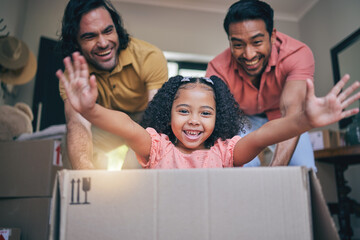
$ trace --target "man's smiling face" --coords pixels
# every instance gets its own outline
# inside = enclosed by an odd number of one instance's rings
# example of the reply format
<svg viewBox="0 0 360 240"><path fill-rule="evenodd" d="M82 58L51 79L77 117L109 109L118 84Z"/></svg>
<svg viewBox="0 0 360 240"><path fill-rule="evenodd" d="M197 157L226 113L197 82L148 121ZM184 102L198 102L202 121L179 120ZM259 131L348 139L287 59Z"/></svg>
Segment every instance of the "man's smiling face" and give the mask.
<svg viewBox="0 0 360 240"><path fill-rule="evenodd" d="M266 67L271 54L271 45L275 40L275 36L276 30L274 29L272 33L271 38L267 31L265 23L263 20L258 19L256 20L248 20L240 22L232 23L229 26L229 38L230 48L233 56L239 64L249 76L253 79L260 76L262 74Z"/></svg>
<svg viewBox="0 0 360 240"><path fill-rule="evenodd" d="M115 26L111 17L108 11L105 8L101 7L90 11L82 16L79 26L79 32L77 37L77 41L81 52L87 61L93 65L99 70L110 71L114 69L118 62L118 57L119 41L117 32Z"/></svg>

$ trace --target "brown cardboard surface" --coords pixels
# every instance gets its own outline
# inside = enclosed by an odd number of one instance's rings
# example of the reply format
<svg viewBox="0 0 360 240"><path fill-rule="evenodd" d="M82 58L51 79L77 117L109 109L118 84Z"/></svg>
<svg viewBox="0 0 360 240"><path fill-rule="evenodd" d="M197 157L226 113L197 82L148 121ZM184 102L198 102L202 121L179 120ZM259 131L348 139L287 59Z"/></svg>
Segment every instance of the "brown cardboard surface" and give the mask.
<svg viewBox="0 0 360 240"><path fill-rule="evenodd" d="M21 240L47 240L49 233L49 224L50 208L51 198L0 198L0 226L7 228L17 228L21 229Z"/></svg>
<svg viewBox="0 0 360 240"><path fill-rule="evenodd" d="M102 171L84 171L64 170L59 172L57 186L54 192L50 239L70 240L93 239L211 239L277 239L275 240L338 239L336 231L316 179L315 175L310 175L307 169L299 167L286 167L268 168L260 167L256 168L170 170L127 170L114 172ZM331 238L321 238L330 235L335 237Z"/></svg>
<svg viewBox="0 0 360 240"><path fill-rule="evenodd" d="M16 141L0 142L0 198L5 197L51 197L52 193L52 189L57 171L63 168L56 165L56 154L57 152L55 148L59 146L60 142L55 140L48 140Z"/></svg>

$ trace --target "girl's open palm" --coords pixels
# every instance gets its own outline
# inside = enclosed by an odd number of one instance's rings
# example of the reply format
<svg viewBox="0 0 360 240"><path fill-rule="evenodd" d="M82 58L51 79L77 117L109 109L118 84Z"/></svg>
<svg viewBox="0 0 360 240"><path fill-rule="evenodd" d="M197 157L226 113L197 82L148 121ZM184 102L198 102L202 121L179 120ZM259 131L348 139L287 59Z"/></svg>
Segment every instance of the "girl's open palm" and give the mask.
<svg viewBox="0 0 360 240"><path fill-rule="evenodd" d="M67 77L60 69L55 73L64 86L68 99L75 110L81 113L85 113L91 110L95 105L98 93L95 76L93 75L89 77L89 73L87 64L85 58L77 52L72 54L73 60L72 62L69 56L64 59L64 63L67 74Z"/></svg>
<svg viewBox="0 0 360 240"><path fill-rule="evenodd" d="M359 92L352 96L349 96L360 86L360 82L356 82L347 88L341 91L344 86L348 81L351 77L349 75L345 75L331 90L326 96L321 98L317 98L314 93L314 86L312 80L307 80L307 91L305 107L305 113L311 127L313 128L320 127L334 123L344 118L355 114L359 112L358 108L347 110L343 110L351 104L360 98L360 92Z"/></svg>

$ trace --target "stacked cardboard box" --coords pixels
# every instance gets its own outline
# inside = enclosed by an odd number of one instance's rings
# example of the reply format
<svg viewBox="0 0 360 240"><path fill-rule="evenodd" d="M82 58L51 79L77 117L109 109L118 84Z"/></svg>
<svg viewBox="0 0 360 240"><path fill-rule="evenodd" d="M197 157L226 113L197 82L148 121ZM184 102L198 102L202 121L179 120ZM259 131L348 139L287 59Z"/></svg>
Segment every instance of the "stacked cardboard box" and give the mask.
<svg viewBox="0 0 360 240"><path fill-rule="evenodd" d="M314 173L302 167L277 167L269 168L260 167L256 168L169 170L157 170L89 171L64 170L59 172L53 197L50 239L71 240L105 239L109 240L126 239L136 240L151 239L157 240L190 239L237 239L256 240L260 239L275 240L339 239L337 232L322 194L320 185Z"/></svg>
<svg viewBox="0 0 360 240"><path fill-rule="evenodd" d="M52 192L57 171L61 169L60 141L54 140L36 140L32 141L22 141L0 142L0 227L13 228L19 228L21 231L22 240L43 240L48 239L50 207Z"/></svg>
<svg viewBox="0 0 360 240"><path fill-rule="evenodd" d="M318 130L310 131L309 134L312 146L314 151L329 148L333 148L338 147L345 146L345 144L344 133L337 130L325 129L323 130Z"/></svg>

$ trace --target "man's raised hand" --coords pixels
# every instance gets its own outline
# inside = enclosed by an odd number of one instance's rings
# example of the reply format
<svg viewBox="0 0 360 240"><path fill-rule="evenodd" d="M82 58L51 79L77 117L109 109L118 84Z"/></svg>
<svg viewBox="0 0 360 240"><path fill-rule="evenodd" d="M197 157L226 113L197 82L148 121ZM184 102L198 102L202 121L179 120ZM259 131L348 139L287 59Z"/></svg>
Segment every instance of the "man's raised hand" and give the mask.
<svg viewBox="0 0 360 240"><path fill-rule="evenodd" d="M56 75L61 82L64 86L68 99L75 110L82 114L87 112L91 110L95 105L98 93L96 82L96 79L94 75L89 76L88 66L85 59L79 52L72 53L72 61L70 57L64 58L64 63L66 71L66 75L60 70L56 71Z"/></svg>
<svg viewBox="0 0 360 240"><path fill-rule="evenodd" d="M308 79L307 82L307 90L305 108L305 113L309 122L311 127L313 128L325 126L336 122L342 119L358 113L360 109L356 108L345 110L348 106L359 99L360 99L360 92L350 96L360 85L358 81L355 82L350 86L342 91L342 87L343 88L350 78L350 77L347 73L330 91L325 97L317 98L314 93L314 86L312 81Z"/></svg>

